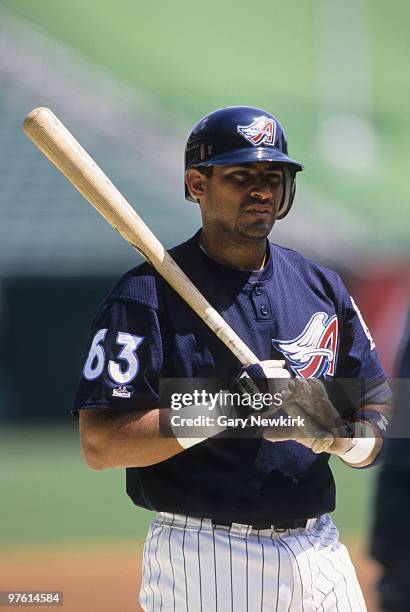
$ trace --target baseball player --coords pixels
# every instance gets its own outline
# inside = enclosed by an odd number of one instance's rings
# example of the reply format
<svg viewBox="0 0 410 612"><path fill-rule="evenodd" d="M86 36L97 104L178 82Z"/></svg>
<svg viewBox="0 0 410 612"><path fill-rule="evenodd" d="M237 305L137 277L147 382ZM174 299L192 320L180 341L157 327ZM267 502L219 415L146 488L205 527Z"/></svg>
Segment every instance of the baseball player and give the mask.
<svg viewBox="0 0 410 612"><path fill-rule="evenodd" d="M175 260L262 363L242 365L147 262L126 273L103 302L95 319L73 412L80 415L81 442L86 461L91 468L126 467L126 490L134 504L157 512L145 541L140 604L144 610L170 612L252 611L365 611L364 600L349 556L328 513L335 509L335 484L328 464L331 453L337 455L349 466L365 469L380 458L390 393L369 332L357 308L337 274L290 250L270 242L267 238L275 222L288 214L295 196L295 175L304 167L288 156L286 136L279 120L264 110L248 107L229 107L212 112L195 124L185 147L185 187L187 200L199 203L203 226L194 236L170 251ZM161 380L215 379L234 380L242 398L272 388L272 380L285 382L283 410L289 415L297 412L317 427L313 437L294 421L283 425L270 421L255 428L248 426L255 411L253 403L229 414L245 416L245 428L240 428L239 419L216 419L217 425L179 428L172 406L162 405ZM324 382L336 379L363 379L359 402L350 403L343 416L343 436L334 426L340 411L329 398ZM177 416L191 426L192 406L182 406ZM366 436L355 435L357 421L365 428ZM217 403L220 417L227 417L221 402ZM275 414L272 403L263 414ZM210 409L206 401L199 408Z"/></svg>

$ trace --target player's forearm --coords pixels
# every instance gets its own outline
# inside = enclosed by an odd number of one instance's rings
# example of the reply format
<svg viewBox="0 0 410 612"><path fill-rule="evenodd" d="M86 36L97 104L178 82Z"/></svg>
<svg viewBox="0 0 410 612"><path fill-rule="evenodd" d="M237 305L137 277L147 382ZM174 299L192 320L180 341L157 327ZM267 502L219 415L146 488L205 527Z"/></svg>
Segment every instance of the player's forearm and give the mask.
<svg viewBox="0 0 410 612"><path fill-rule="evenodd" d="M110 467L144 467L158 463L178 454L184 450L174 437L161 437L159 425L159 409L155 409L144 412L120 413L90 409L83 409L80 414L80 429L81 445L86 462L92 469L99 470Z"/></svg>

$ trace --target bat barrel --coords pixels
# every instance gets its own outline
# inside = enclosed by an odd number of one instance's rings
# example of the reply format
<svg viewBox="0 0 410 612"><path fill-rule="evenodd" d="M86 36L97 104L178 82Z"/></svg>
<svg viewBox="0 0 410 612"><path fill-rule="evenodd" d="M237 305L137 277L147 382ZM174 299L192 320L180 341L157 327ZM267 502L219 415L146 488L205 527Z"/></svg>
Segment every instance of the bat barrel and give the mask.
<svg viewBox="0 0 410 612"><path fill-rule="evenodd" d="M26 134L43 153L108 222L129 242L151 261L152 258L159 259L163 258L165 249L127 201L109 179L103 171L49 108L39 107L30 112L24 120L23 129ZM143 241L139 239L143 235Z"/></svg>
<svg viewBox="0 0 410 612"><path fill-rule="evenodd" d="M167 252L164 247L128 202L113 184L102 170L49 108L39 107L30 112L26 117L23 124L23 131L43 153L104 218L112 226L119 232L124 239L140 252L143 256L190 306L196 313L243 364L257 363L258 359L196 288L190 280Z"/></svg>

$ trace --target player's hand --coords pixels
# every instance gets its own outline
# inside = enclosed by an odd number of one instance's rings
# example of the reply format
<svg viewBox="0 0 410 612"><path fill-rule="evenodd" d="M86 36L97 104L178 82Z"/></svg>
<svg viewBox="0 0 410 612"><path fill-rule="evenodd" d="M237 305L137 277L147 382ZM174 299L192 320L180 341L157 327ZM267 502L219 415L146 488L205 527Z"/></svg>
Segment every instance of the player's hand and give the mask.
<svg viewBox="0 0 410 612"><path fill-rule="evenodd" d="M264 433L265 437L273 441L293 439L306 446L317 453L326 452L333 454L343 454L351 448L353 443L345 423L329 399L325 388L322 382L316 379L294 379L288 382L288 387L282 394L284 410L290 417L304 423L279 429L271 428Z"/></svg>
<svg viewBox="0 0 410 612"><path fill-rule="evenodd" d="M320 427L333 433L333 435L345 433L346 424L330 400L324 385L320 380L313 378L304 379L302 378L297 378L289 381L287 389L282 394L284 411L291 415L297 414L299 410L313 419Z"/></svg>
<svg viewBox="0 0 410 612"><path fill-rule="evenodd" d="M287 388L289 380L291 377L289 372L285 366L285 361L281 360L267 360L257 363L242 367L235 380L235 388L243 395L255 396L263 394L266 397L281 393ZM265 402L263 408L255 408L249 407L248 413L251 414L255 412L265 413L277 410L281 406L278 404L269 404Z"/></svg>

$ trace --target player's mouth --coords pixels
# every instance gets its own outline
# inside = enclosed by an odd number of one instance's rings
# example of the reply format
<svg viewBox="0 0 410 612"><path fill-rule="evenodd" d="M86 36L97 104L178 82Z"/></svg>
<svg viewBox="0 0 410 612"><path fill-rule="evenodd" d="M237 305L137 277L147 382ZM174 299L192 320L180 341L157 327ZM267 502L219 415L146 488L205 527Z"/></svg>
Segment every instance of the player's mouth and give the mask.
<svg viewBox="0 0 410 612"><path fill-rule="evenodd" d="M264 218L271 216L273 211L273 207L271 205L267 205L253 204L255 205L248 206L244 211L244 213L250 214L257 217Z"/></svg>

